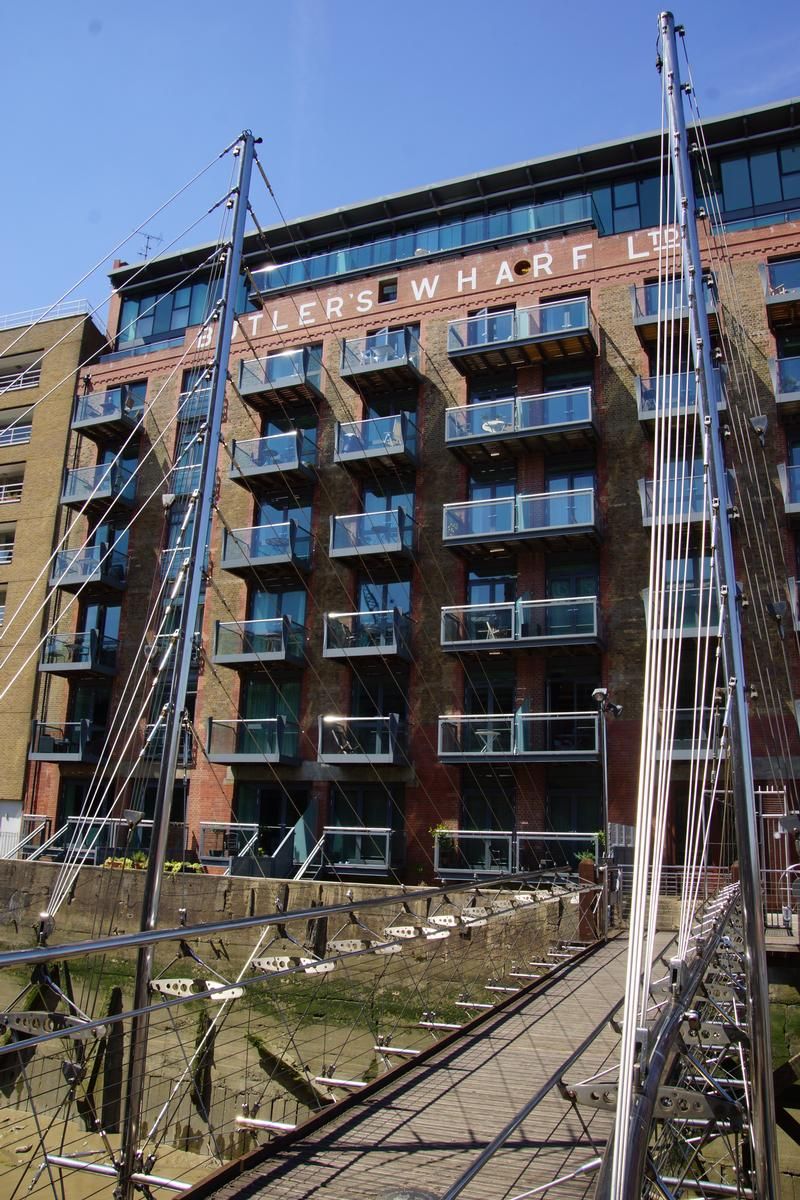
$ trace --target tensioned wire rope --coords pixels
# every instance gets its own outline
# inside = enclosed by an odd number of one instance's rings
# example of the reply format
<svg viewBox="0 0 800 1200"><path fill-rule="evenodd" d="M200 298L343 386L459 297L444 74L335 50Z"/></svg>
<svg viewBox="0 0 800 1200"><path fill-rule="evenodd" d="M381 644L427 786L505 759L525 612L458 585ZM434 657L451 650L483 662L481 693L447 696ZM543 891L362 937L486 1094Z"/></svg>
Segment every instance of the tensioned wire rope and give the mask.
<svg viewBox="0 0 800 1200"><path fill-rule="evenodd" d="M449 392L449 388L441 377L441 373L438 369L438 367L435 367L437 375L439 376L442 381L443 386L448 392L452 397L452 393ZM425 353L428 360L431 364L435 366L431 355L429 351L425 351L423 347L423 353ZM433 560L437 562L436 563L437 568L441 574L442 574L440 565L436 556ZM338 387L334 381L332 381L334 387L336 388L337 394L341 399L341 393L338 392ZM339 344L341 349L341 338L337 335L336 335L334 330L334 334L336 337L336 339ZM259 224L257 220L254 215L254 221L255 219L259 231L263 233ZM269 184L265 177L264 177L268 187L270 190L274 199L274 194L271 189ZM481 662L480 668L483 672L485 677L486 673L482 663ZM332 323L329 318L327 322L330 328L333 328ZM423 526L422 530L422 534L423 538L426 534L426 531ZM251 349L255 352L255 349L249 341L249 339L247 339ZM258 291L257 285L255 285L255 281L253 279L254 290ZM326 374L328 374L328 378L331 379L329 372L328 373L326 368ZM279 211L280 213L280 207L275 201ZM365 402L363 395L362 396L362 402ZM475 672L472 672L472 677L474 677ZM263 176L263 169L262 171L262 178ZM263 295L262 297L262 304L263 302ZM283 216L282 212L280 216ZM267 251L269 248L267 245ZM322 306L324 312L324 306ZM443 581L444 583L444 579L442 575ZM460 654L458 658L461 658ZM349 404L346 406L349 407ZM285 224L285 217L284 222ZM438 649L438 643L437 646ZM252 208L251 211L252 213ZM252 275L251 278L252 280ZM487 681L488 683L488 678Z"/></svg>

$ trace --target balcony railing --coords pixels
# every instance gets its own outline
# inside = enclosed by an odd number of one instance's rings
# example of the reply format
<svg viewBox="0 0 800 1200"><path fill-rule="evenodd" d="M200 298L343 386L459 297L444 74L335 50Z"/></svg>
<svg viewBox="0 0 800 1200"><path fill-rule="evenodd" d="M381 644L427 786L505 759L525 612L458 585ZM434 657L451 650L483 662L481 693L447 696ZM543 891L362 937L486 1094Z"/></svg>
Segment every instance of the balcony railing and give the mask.
<svg viewBox="0 0 800 1200"><path fill-rule="evenodd" d="M20 501L22 495L23 481L14 481L12 482L0 483L0 504L7 503L15 503Z"/></svg>
<svg viewBox="0 0 800 1200"><path fill-rule="evenodd" d="M657 415L665 414L678 415L690 415L696 413L697 391L696 393L697 380L694 372L671 373L664 376L638 377L636 381L638 416L641 421L654 420ZM721 373L718 369L714 371L719 399L718 409L726 408L724 392L722 386Z"/></svg>
<svg viewBox="0 0 800 1200"><path fill-rule="evenodd" d="M445 504L443 510L443 542L453 545L475 543L482 545L492 542L518 540L522 538L596 531L595 494L593 487L563 491Z"/></svg>
<svg viewBox="0 0 800 1200"><path fill-rule="evenodd" d="M387 874L394 864L393 843L397 835L391 828L356 826L349 827L335 825L324 827L320 866L334 868L338 873L365 874Z"/></svg>
<svg viewBox="0 0 800 1200"><path fill-rule="evenodd" d="M316 458L316 448L314 442L299 429L284 433L273 434L266 437L232 442L231 447L232 464L228 477L237 482L290 473L298 473L311 477Z"/></svg>
<svg viewBox="0 0 800 1200"><path fill-rule="evenodd" d="M240 362L238 390L242 396L271 395L307 399L321 396L322 346L310 346Z"/></svg>
<svg viewBox="0 0 800 1200"><path fill-rule="evenodd" d="M661 627L654 636L661 637L675 637L680 630L683 637L713 636L718 631L720 614L719 599L714 589L708 586L703 588L695 587L683 589L668 589L663 593L661 620ZM645 589L641 592L646 618L649 610L649 589Z"/></svg>
<svg viewBox="0 0 800 1200"><path fill-rule="evenodd" d="M176 496L190 496L199 489L202 469L200 464L177 464L170 471L168 487Z"/></svg>
<svg viewBox="0 0 800 1200"><path fill-rule="evenodd" d="M145 726L145 739L142 754L142 758L147 762L160 761L163 756L165 748L165 726L161 723L150 723ZM179 731L178 740L178 765L182 767L195 765L196 751L195 741L191 728L182 727Z"/></svg>
<svg viewBox="0 0 800 1200"><path fill-rule="evenodd" d="M117 500L131 505L135 499L136 481L131 472L117 463L70 469L66 471L60 500L61 504L69 506L81 506L87 503L101 502L105 504Z"/></svg>
<svg viewBox="0 0 800 1200"><path fill-rule="evenodd" d="M405 327L401 329L379 332L359 338L347 338L343 344L340 369L342 377L346 379L357 377L365 382L384 382L387 386L398 383L412 384L419 376L420 347L417 327Z"/></svg>
<svg viewBox="0 0 800 1200"><path fill-rule="evenodd" d="M515 836L513 831L503 830L439 830L434 835L434 875L440 876L468 874L487 875L510 873L514 870L514 857Z"/></svg>
<svg viewBox="0 0 800 1200"><path fill-rule="evenodd" d="M686 292L678 283L668 282L664 283L652 282L641 285L635 285L631 288L634 324L648 323L673 316L684 318L688 317L689 308ZM706 309L709 314L716 312L714 291L708 279L703 280Z"/></svg>
<svg viewBox="0 0 800 1200"><path fill-rule="evenodd" d="M0 565L9 565L13 562L14 543L15 542L11 541L0 544Z"/></svg>
<svg viewBox="0 0 800 1200"><path fill-rule="evenodd" d="M32 427L31 423L10 425L0 428L0 448L10 446L26 444L30 442Z"/></svg>
<svg viewBox="0 0 800 1200"><path fill-rule="evenodd" d="M232 764L295 763L299 756L299 728L296 723L279 716L274 718L226 720L207 719L207 753L211 762Z"/></svg>
<svg viewBox="0 0 800 1200"><path fill-rule="evenodd" d="M106 543L94 546L89 546L82 549L59 551L55 556L49 583L51 587L61 587L67 590L77 590L86 585L94 584L119 590L125 587L127 581L128 563L128 556L117 550L109 550Z"/></svg>
<svg viewBox="0 0 800 1200"><path fill-rule="evenodd" d="M240 622L216 622L214 662L221 665L241 666L263 662L283 662L300 665L305 661L306 629L286 616L271 618L253 619Z"/></svg>
<svg viewBox="0 0 800 1200"><path fill-rule="evenodd" d="M255 852L260 837L260 826L255 823L223 822L199 822L198 859L207 865L220 865L246 853Z"/></svg>
<svg viewBox="0 0 800 1200"><path fill-rule="evenodd" d="M95 629L67 635L51 634L45 641L40 662L40 671L56 674L94 674L112 675L116 669L119 643L117 639L102 635Z"/></svg>
<svg viewBox="0 0 800 1200"><path fill-rule="evenodd" d="M0 393L4 393L38 387L40 383L41 373L41 366L34 366L20 372L8 373L0 375Z"/></svg>
<svg viewBox="0 0 800 1200"><path fill-rule="evenodd" d="M323 656L329 658L342 658L396 655L405 658L409 658L410 618L402 613L396 608L388 610L325 614Z"/></svg>
<svg viewBox="0 0 800 1200"><path fill-rule="evenodd" d="M800 514L800 465L778 464L778 471L781 488L784 499L785 510L787 514Z"/></svg>
<svg viewBox="0 0 800 1200"><path fill-rule="evenodd" d="M94 731L91 721L83 720L56 725L34 720L32 724L32 734L28 759L43 761L96 763L99 759L99 755L103 740L103 733Z"/></svg>
<svg viewBox="0 0 800 1200"><path fill-rule="evenodd" d="M545 357L547 345L559 345L566 354L588 354L596 351L596 342L588 297L546 302L527 308L511 309L464 318L450 322L448 328L448 354L460 371L492 369L538 361Z"/></svg>
<svg viewBox="0 0 800 1200"><path fill-rule="evenodd" d="M704 483L703 475L687 475L683 479L673 477L663 482L660 493L660 512L662 519L670 523L688 521L703 520L706 514ZM640 497L644 526L652 525L654 514L653 510L656 497L655 480L639 480Z"/></svg>
<svg viewBox="0 0 800 1200"><path fill-rule="evenodd" d="M441 614L441 644L444 649L454 650L485 649L489 651L515 645L552 645L590 643L599 640L598 599L595 595L569 598L509 602L492 604L443 607Z"/></svg>
<svg viewBox="0 0 800 1200"><path fill-rule="evenodd" d="M153 820L141 820L133 829L127 819L106 817L94 819L71 816L51 837L37 845L33 852L24 856L32 860L39 858L52 861L60 861L68 854L89 865L100 865L110 858L132 859L132 855L149 854L152 842ZM187 826L182 822L170 822L167 837L167 856L181 861L187 856Z"/></svg>
<svg viewBox="0 0 800 1200"><path fill-rule="evenodd" d="M387 716L365 717L337 716L323 716L319 718L318 737L318 761L339 764L397 764L406 762L406 732L397 714Z"/></svg>
<svg viewBox="0 0 800 1200"><path fill-rule="evenodd" d="M695 760L708 753L715 758L719 752L719 733L717 715L707 711L700 714L695 708L675 708L674 713L672 752L671 756L673 760Z"/></svg>
<svg viewBox="0 0 800 1200"><path fill-rule="evenodd" d="M374 464L376 459L413 464L416 459L417 428L414 414L403 412L396 415L372 418L366 420L338 423L336 429L336 447L333 461L345 464L362 462L369 460Z"/></svg>
<svg viewBox="0 0 800 1200"><path fill-rule="evenodd" d="M531 713L518 711L510 714L458 714L439 717L439 757L444 761L481 761L497 759L524 758L541 761L595 761L599 758L598 719L597 712L549 713Z"/></svg>
<svg viewBox="0 0 800 1200"><path fill-rule="evenodd" d="M127 388L118 387L104 391L87 393L76 398L72 426L77 431L90 435L94 432L107 436L118 435L132 431L143 410L143 406L136 401Z"/></svg>
<svg viewBox="0 0 800 1200"><path fill-rule="evenodd" d="M279 523L225 531L223 547L222 568L238 573L253 568L265 568L287 564L307 570L311 557L311 537L309 531L292 519Z"/></svg>
<svg viewBox="0 0 800 1200"><path fill-rule="evenodd" d="M790 577L787 581L790 611L789 616L792 626L796 631L800 631L800 582L794 577Z"/></svg>
<svg viewBox="0 0 800 1200"><path fill-rule="evenodd" d="M178 400L178 417L184 422L194 418L205 418L208 414L211 396L211 387L204 385L195 387L185 392L180 393Z"/></svg>
<svg viewBox="0 0 800 1200"><path fill-rule="evenodd" d="M800 356L789 356L770 360L770 368L776 401L785 411L788 407L793 410L800 410Z"/></svg>
<svg viewBox="0 0 800 1200"><path fill-rule="evenodd" d="M330 557L362 556L380 554L410 554L414 548L415 525L413 519L407 515L402 507L382 511L330 517Z"/></svg>
<svg viewBox="0 0 800 1200"><path fill-rule="evenodd" d="M589 386L540 394L511 397L450 408L445 411L445 443L454 449L473 443L482 445L523 438L546 437L553 434L564 434L579 430L584 432L593 429L592 390Z"/></svg>
<svg viewBox="0 0 800 1200"><path fill-rule="evenodd" d="M770 324L777 331L795 323L800 317L800 256L782 261L769 263L760 267L764 288L767 313Z"/></svg>

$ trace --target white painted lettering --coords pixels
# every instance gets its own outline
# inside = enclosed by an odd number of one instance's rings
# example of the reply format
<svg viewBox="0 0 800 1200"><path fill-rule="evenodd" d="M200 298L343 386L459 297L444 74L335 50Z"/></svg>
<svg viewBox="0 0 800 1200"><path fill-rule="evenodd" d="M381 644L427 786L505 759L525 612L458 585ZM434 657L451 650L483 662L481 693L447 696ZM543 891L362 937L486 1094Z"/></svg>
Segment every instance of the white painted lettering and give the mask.
<svg viewBox="0 0 800 1200"><path fill-rule="evenodd" d="M434 298L438 285L440 276L437 274L431 282L429 277L424 277L419 281L411 279L411 286L415 299L419 301L425 298L430 299Z"/></svg>
<svg viewBox="0 0 800 1200"><path fill-rule="evenodd" d="M357 311L362 313L370 311L374 304L373 289L365 289L358 293L356 307Z"/></svg>
<svg viewBox="0 0 800 1200"><path fill-rule="evenodd" d="M466 273L459 269L457 286L459 292L463 291L465 287L468 283L473 291L477 286L477 269L475 266L470 273Z"/></svg>
<svg viewBox="0 0 800 1200"><path fill-rule="evenodd" d="M546 252L534 254L532 263L534 276L538 278L539 274L543 273L549 276L552 275L552 255Z"/></svg>
<svg viewBox="0 0 800 1200"><path fill-rule="evenodd" d="M496 279L496 286L502 283L514 283L514 277L508 262L504 260L501 264Z"/></svg>
<svg viewBox="0 0 800 1200"><path fill-rule="evenodd" d="M281 332L289 329L288 324L281 324L279 321L279 310L276 309L272 311L271 320L272 330L275 332Z"/></svg>
<svg viewBox="0 0 800 1200"><path fill-rule="evenodd" d="M588 258L587 252L593 249L592 243L574 246L572 251L573 265L573 270L579 270L582 264L586 262Z"/></svg>
<svg viewBox="0 0 800 1200"><path fill-rule="evenodd" d="M627 240L628 246L628 257L630 261L650 257L650 253L649 250L639 251L635 251L634 246L634 235L629 235Z"/></svg>
<svg viewBox="0 0 800 1200"><path fill-rule="evenodd" d="M329 321L335 317L340 318L342 314L343 300L342 296L334 296L328 298L326 302L326 316Z"/></svg>
<svg viewBox="0 0 800 1200"><path fill-rule="evenodd" d="M303 326L310 325L316 323L315 319L311 314L311 310L316 307L317 301L314 300L302 303L299 307L298 312L298 323Z"/></svg>
<svg viewBox="0 0 800 1200"><path fill-rule="evenodd" d="M263 312L258 312L250 315L251 332L252 336L256 336L258 332L258 326L263 318Z"/></svg>
<svg viewBox="0 0 800 1200"><path fill-rule="evenodd" d="M197 338L196 345L199 348L206 348L212 346L213 336L213 327L210 323L206 328L201 331Z"/></svg>

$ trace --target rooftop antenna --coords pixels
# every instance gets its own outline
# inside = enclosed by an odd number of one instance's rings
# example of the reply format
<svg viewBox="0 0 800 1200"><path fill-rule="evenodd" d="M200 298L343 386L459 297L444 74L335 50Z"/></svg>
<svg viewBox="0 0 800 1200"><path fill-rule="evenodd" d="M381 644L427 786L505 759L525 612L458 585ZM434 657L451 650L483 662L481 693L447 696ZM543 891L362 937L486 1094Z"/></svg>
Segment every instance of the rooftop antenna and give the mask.
<svg viewBox="0 0 800 1200"><path fill-rule="evenodd" d="M152 244L161 244L164 240L163 236L157 235L143 231L141 232L144 239L143 247L140 253L143 260L145 261L149 258Z"/></svg>

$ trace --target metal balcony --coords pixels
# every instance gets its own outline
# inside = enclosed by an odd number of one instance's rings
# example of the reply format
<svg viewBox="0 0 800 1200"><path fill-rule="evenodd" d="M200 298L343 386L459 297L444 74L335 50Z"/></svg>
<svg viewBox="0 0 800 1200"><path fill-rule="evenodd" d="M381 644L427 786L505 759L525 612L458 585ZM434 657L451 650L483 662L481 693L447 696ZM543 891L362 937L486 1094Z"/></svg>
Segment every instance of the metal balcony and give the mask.
<svg viewBox="0 0 800 1200"><path fill-rule="evenodd" d="M146 646L144 651L146 660L153 670L159 669L164 661L164 657L169 649L171 655L165 662L169 664L174 661L174 651L177 644L177 631L170 633L164 632L156 634ZM190 653L190 669L195 672L200 670L203 660L203 655L199 631L194 633Z"/></svg>
<svg viewBox="0 0 800 1200"><path fill-rule="evenodd" d="M510 830L440 830L434 832L434 875L439 878L456 877L464 875L493 875L514 872L515 848L515 833Z"/></svg>
<svg viewBox="0 0 800 1200"><path fill-rule="evenodd" d="M631 286L633 322L641 341L646 348L657 343L659 325L669 320L679 321L688 326L689 316L688 300L679 280L662 283L654 282ZM704 279L703 288L710 330L713 334L718 328L715 291L712 280Z"/></svg>
<svg viewBox="0 0 800 1200"><path fill-rule="evenodd" d="M108 858L131 859L134 854L149 854L152 842L153 820L142 820L132 829L128 821L121 818L104 818L95 819L72 816L53 834L36 845L25 857L31 860L62 861L67 855L93 866L102 865ZM185 859L187 848L187 826L181 822L170 822L167 837L167 855L180 860Z"/></svg>
<svg viewBox="0 0 800 1200"><path fill-rule="evenodd" d="M85 508L86 513L101 514L115 501L116 506L130 508L135 502L136 481L132 476L132 472L117 464L99 464L91 467L68 469L65 474L60 503L64 506L74 508Z"/></svg>
<svg viewBox="0 0 800 1200"><path fill-rule="evenodd" d="M225 531L221 564L224 569L239 575L246 575L252 572L263 574L283 570L291 575L296 571L306 572L310 568L311 552L311 539L309 531L298 525L294 519L279 523Z"/></svg>
<svg viewBox="0 0 800 1200"><path fill-rule="evenodd" d="M597 596L578 597L462 606L442 607L440 643L444 650L460 652L483 651L490 654L521 647L597 646L600 642Z"/></svg>
<svg viewBox="0 0 800 1200"><path fill-rule="evenodd" d="M599 715L595 712L553 713L531 713L518 711L510 714L463 714L440 716L438 750L440 761L451 763L505 761L512 759L547 762L599 761Z"/></svg>
<svg viewBox="0 0 800 1200"><path fill-rule="evenodd" d="M358 339L347 338L343 344L340 368L341 377L357 389L365 388L380 391L395 391L411 388L417 385L421 377L419 368L420 352L417 326L408 326L401 329L378 332Z"/></svg>
<svg viewBox="0 0 800 1200"><path fill-rule="evenodd" d="M28 423L17 423L0 426L0 448L19 445L29 444L32 432L32 424ZM0 414L1 417L6 414Z"/></svg>
<svg viewBox="0 0 800 1200"><path fill-rule="evenodd" d="M406 730L395 713L387 716L363 717L337 716L330 715L319 717L318 734L318 762L343 765L378 764L395 765L407 763L406 742Z"/></svg>
<svg viewBox="0 0 800 1200"><path fill-rule="evenodd" d="M104 737L103 733L95 733L90 721L86 720L55 725L33 720L31 740L28 758L33 761L41 761L75 763L98 763Z"/></svg>
<svg viewBox="0 0 800 1200"><path fill-rule="evenodd" d="M660 501L661 518L668 523L680 523L688 521L702 521L706 515L704 480L702 475L669 478L662 486ZM655 481L639 479L638 483L642 513L643 526L647 527L653 524L653 511L656 498Z"/></svg>
<svg viewBox="0 0 800 1200"><path fill-rule="evenodd" d="M665 376L637 377L636 386L638 416L644 430L652 432L655 422L656 416L695 416L697 412L696 387L696 376L694 372L671 373ZM714 373L717 383L717 392L719 397L718 412L728 409L723 386L721 372L717 369Z"/></svg>
<svg viewBox="0 0 800 1200"><path fill-rule="evenodd" d="M448 354L454 366L464 375L526 365L532 363L593 355L598 352L594 323L587 296L576 299L546 302L531 307L478 315L451 321L448 327Z"/></svg>
<svg viewBox="0 0 800 1200"><path fill-rule="evenodd" d="M318 869L324 873L326 868L335 872L336 876L387 876L394 866L400 865L400 851L402 847L402 834L389 828L362 826L343 826L333 825L324 827L322 832L323 838Z"/></svg>
<svg viewBox="0 0 800 1200"><path fill-rule="evenodd" d="M553 545L566 545L577 540L595 540L600 532L593 487L558 492L524 495L495 499L450 503L443 506L443 541L446 546L465 549L471 556L489 557L499 547L510 550L517 542L529 540L544 541Z"/></svg>
<svg viewBox="0 0 800 1200"><path fill-rule="evenodd" d="M49 587L58 587L69 592L76 592L85 587L92 590L123 591L127 584L128 568L128 556L116 550L109 550L106 543L95 546L89 546L82 549L58 551L54 559L49 582Z"/></svg>
<svg viewBox="0 0 800 1200"><path fill-rule="evenodd" d="M780 413L784 415L796 415L800 410L800 356L791 356L782 358L773 358L769 360L770 371L777 406Z"/></svg>
<svg viewBox="0 0 800 1200"><path fill-rule="evenodd" d="M305 662L306 629L286 616L273 618L253 619L240 622L216 622L213 663L238 668L252 667L261 663L282 664L289 666L303 666Z"/></svg>
<svg viewBox="0 0 800 1200"><path fill-rule="evenodd" d="M516 456L524 449L533 449L537 445L555 449L578 446L586 443L596 436L593 414L591 387L586 387L489 401L450 408L445 411L445 444L468 462L483 462Z"/></svg>
<svg viewBox="0 0 800 1200"><path fill-rule="evenodd" d="M772 330L782 330L800 321L800 257L764 264L759 267L764 289L768 320Z"/></svg>
<svg viewBox="0 0 800 1200"><path fill-rule="evenodd" d="M268 404L275 400L310 401L322 398L321 382L322 368L322 345L313 345L240 362L238 389L241 396L250 402L259 405Z"/></svg>
<svg viewBox="0 0 800 1200"><path fill-rule="evenodd" d="M117 670L118 639L102 636L96 629L66 635L50 634L45 641L39 666L40 672L66 676L113 676Z"/></svg>
<svg viewBox="0 0 800 1200"><path fill-rule="evenodd" d="M329 552L331 558L391 558L396 557L411 558L415 543L415 522L399 507L383 511L330 517L330 539Z"/></svg>
<svg viewBox="0 0 800 1200"><path fill-rule="evenodd" d="M659 625L653 636L660 638L674 638L679 635L684 638L711 637L719 632L720 611L718 595L711 586L680 589L665 589L659 611L656 615ZM646 620L648 615L650 588L641 591Z"/></svg>
<svg viewBox="0 0 800 1200"><path fill-rule="evenodd" d="M20 501L22 497L23 487L23 482L21 479L0 483L0 504L12 503L16 503Z"/></svg>
<svg viewBox="0 0 800 1200"><path fill-rule="evenodd" d="M163 756L165 747L165 729L163 724L157 723L146 724L145 731L145 740L141 756L143 761L149 763L160 762ZM196 753L195 740L191 729L183 727L179 730L178 741L178 752L177 765L181 767L189 767L194 765L196 760Z"/></svg>
<svg viewBox="0 0 800 1200"><path fill-rule="evenodd" d="M415 416L407 411L400 414L342 423L337 423L334 461L362 473L372 472L376 467L414 467L417 461L416 456L417 429Z"/></svg>
<svg viewBox="0 0 800 1200"><path fill-rule="evenodd" d="M283 481L313 481L317 447L300 429L284 433L273 434L266 437L239 441L233 440L231 444L232 465L229 471L229 479L250 490L254 485L277 486Z"/></svg>
<svg viewBox="0 0 800 1200"><path fill-rule="evenodd" d="M781 490L783 496L785 513L796 520L800 515L800 465L778 464L778 472Z"/></svg>
<svg viewBox="0 0 800 1200"><path fill-rule="evenodd" d="M395 608L388 610L325 614L324 622L323 657L343 659L362 657L375 658L396 657L408 660L410 656L410 619Z"/></svg>
<svg viewBox="0 0 800 1200"><path fill-rule="evenodd" d="M72 422L72 429L95 441L121 440L127 437L135 428L142 411L141 406L134 406L129 390L121 386L105 391L91 392L76 398Z"/></svg>
<svg viewBox="0 0 800 1200"><path fill-rule="evenodd" d="M233 765L273 763L295 765L299 759L299 728L296 723L279 716L274 718L223 720L208 718L207 727L207 754L211 762Z"/></svg>

